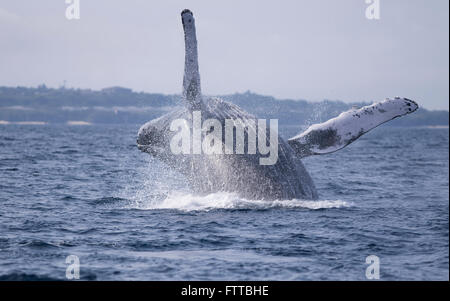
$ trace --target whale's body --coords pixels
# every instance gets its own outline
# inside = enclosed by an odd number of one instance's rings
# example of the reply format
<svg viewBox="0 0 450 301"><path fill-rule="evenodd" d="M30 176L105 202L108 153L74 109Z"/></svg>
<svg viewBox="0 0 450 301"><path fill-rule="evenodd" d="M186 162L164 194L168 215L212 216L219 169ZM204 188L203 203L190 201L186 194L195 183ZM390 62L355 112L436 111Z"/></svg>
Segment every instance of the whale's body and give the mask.
<svg viewBox="0 0 450 301"><path fill-rule="evenodd" d="M171 123L175 120L185 119L189 125L193 118L193 112L201 112L202 121L210 119L218 120L224 129L225 120L239 120L245 123L245 148L247 149L249 132L257 130L248 122L257 119L235 105L217 98L206 98L201 94L197 52L197 42L195 32L195 23L192 12L184 9L182 16L186 46L185 73L183 83L183 98L184 106L145 124L139 130L137 142L139 149L156 157L185 176L194 192L204 194L222 191L233 192L250 199L317 199L318 195L314 183L301 161L303 157L334 152L344 147L375 127L394 118L413 112L418 108L416 102L403 98L390 99L365 107L346 112L322 124L313 125L303 133L286 141L278 136L278 158L273 165L262 165L260 159L266 157L258 152L254 154L245 153L241 154L203 154L175 154L171 148L171 141L178 132L171 130ZM220 134L218 140L225 148L225 136ZM267 129L267 138L273 129ZM234 143L237 143L234 135Z"/></svg>
<svg viewBox="0 0 450 301"><path fill-rule="evenodd" d="M313 182L301 161L295 154L290 145L279 136L278 140L278 161L272 165L260 165L260 154L231 154L211 155L201 154L177 155L173 154L170 148L170 141L175 133L170 130L170 124L172 120L179 119L191 120L192 116L187 108L182 108L146 124L142 127L139 137L138 143L141 150L150 153L185 176L193 190L197 193L211 193L221 191L238 192L240 196L250 199L268 199L317 198L317 193ZM202 111L202 119L216 119L224 123L224 119L243 120L254 120L253 116L243 111L235 105L216 98L211 98L204 101L205 107ZM155 144L160 147L155 150ZM154 137L158 137L158 143Z"/></svg>

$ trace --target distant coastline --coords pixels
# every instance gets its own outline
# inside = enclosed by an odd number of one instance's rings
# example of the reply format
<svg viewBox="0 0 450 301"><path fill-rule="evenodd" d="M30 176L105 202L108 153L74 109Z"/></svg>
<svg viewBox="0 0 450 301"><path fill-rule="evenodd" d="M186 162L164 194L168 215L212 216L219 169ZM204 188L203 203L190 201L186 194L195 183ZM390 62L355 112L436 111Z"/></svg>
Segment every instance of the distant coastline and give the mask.
<svg viewBox="0 0 450 301"><path fill-rule="evenodd" d="M0 87L0 125L10 124L35 125L56 124L79 125L104 124L140 124L160 116L176 107L181 105L180 96L138 92L122 87L110 87L98 91L85 89L69 89L65 88L53 89L42 85L36 88L18 87ZM355 106L359 107L370 104L366 102L352 103L346 103L336 100L326 100L319 102L311 102L304 100L283 100L272 97L246 92L219 96L228 101L233 102L257 117L266 119L275 118L279 120L280 125L305 126L327 120ZM427 110L421 107L416 113L391 121L388 126L449 127L449 112L444 110L436 111Z"/></svg>

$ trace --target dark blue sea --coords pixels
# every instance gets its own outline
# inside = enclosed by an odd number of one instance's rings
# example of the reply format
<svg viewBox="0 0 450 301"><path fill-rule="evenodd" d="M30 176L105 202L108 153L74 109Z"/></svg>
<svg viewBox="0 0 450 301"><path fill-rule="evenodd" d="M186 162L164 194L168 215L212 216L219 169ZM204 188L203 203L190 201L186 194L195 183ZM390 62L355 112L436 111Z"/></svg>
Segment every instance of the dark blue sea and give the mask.
<svg viewBox="0 0 450 301"><path fill-rule="evenodd" d="M88 126L0 124L0 280L25 280L66 279L66 256L77 255L80 261L80 277L85 280L366 280L367 256L374 255L379 258L380 280L449 280L449 128L404 128L384 126L375 129L345 149L328 155L303 159L321 195L318 201L299 200L279 201L246 200L228 192L196 197L191 193L183 178L137 148L135 142L139 125L92 125ZM281 128L285 137L297 134L299 128Z"/></svg>

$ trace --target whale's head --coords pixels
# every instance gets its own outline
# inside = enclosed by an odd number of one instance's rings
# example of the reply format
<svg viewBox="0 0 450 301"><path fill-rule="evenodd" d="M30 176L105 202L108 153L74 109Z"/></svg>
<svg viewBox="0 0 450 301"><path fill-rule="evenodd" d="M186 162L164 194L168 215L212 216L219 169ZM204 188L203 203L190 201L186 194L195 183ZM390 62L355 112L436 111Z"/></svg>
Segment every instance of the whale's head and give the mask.
<svg viewBox="0 0 450 301"><path fill-rule="evenodd" d="M150 154L159 158L166 158L171 157L172 152L170 147L170 143L172 138L176 132L171 130L171 125L174 120L188 118L189 114L187 108L180 107L156 119L150 121L141 126L137 135L137 145L139 150Z"/></svg>
<svg viewBox="0 0 450 301"><path fill-rule="evenodd" d="M165 136L163 131L162 131L151 123L145 123L140 129L138 133L137 142L138 149L144 152L150 153L151 154L156 155L161 152L165 148L167 144L167 140Z"/></svg>

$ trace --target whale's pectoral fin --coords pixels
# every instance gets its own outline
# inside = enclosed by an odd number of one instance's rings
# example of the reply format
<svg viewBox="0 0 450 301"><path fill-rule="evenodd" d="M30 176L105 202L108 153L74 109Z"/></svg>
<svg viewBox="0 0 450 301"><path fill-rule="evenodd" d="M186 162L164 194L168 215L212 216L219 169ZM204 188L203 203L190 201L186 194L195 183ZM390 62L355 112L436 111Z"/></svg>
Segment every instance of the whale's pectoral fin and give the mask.
<svg viewBox="0 0 450 301"><path fill-rule="evenodd" d="M409 99L397 97L393 99L388 99L371 105L341 113L340 115L323 123L310 126L306 131L288 140L289 144L300 157L306 157L312 155L319 155L334 152L345 147L372 129L384 123L393 119L416 111L418 107L417 103Z"/></svg>
<svg viewBox="0 0 450 301"><path fill-rule="evenodd" d="M192 12L189 10L184 10L181 14L183 27L185 36L185 65L183 83L183 99L187 108L191 111L196 110L201 110L202 104L202 99L198 61L198 55L195 22Z"/></svg>

